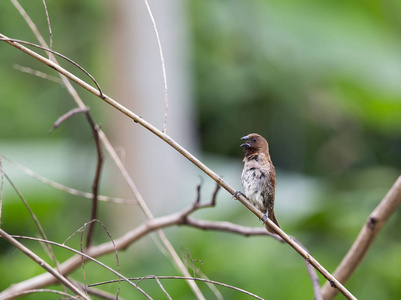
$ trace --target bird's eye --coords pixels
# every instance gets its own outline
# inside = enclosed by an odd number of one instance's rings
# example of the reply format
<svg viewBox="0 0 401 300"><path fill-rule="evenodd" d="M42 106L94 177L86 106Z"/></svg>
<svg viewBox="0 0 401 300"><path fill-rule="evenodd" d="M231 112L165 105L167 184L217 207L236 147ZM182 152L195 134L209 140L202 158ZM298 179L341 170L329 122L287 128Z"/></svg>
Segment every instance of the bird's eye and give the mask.
<svg viewBox="0 0 401 300"><path fill-rule="evenodd" d="M258 140L256 138L252 138L252 142L256 142Z"/></svg>

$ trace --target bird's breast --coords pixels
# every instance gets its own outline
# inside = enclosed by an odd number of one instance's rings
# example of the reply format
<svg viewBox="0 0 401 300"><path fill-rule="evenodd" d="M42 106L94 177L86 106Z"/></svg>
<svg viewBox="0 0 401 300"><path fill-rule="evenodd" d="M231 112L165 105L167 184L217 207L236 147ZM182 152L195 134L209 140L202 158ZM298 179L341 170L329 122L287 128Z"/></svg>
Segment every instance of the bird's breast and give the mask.
<svg viewBox="0 0 401 300"><path fill-rule="evenodd" d="M243 187L244 187L246 197L247 197L254 206L264 213L266 212L266 207L264 203L265 192L267 180L270 178L269 169L263 169L259 167L252 163L246 163L243 170L241 178Z"/></svg>

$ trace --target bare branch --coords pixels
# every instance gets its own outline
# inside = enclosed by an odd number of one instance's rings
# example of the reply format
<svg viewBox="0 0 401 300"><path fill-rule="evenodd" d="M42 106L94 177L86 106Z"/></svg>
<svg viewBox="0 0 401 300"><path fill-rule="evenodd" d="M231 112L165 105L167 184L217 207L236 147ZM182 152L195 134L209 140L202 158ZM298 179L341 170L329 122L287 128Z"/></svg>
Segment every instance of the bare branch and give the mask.
<svg viewBox="0 0 401 300"><path fill-rule="evenodd" d="M33 252L27 248L10 235L0 228L0 236L2 237L17 248L23 253L29 257L47 271L50 276L51 276L61 283L69 289L74 293L87 300L90 300L82 291L75 286L62 275L43 260Z"/></svg>
<svg viewBox="0 0 401 300"><path fill-rule="evenodd" d="M345 283L356 269L362 261L377 235L389 219L401 202L401 175L379 204L368 218L364 226L361 230L357 238L344 258L333 274L340 282ZM336 289L331 288L326 282L322 289L322 293L325 300L333 299L337 293Z"/></svg>
<svg viewBox="0 0 401 300"><path fill-rule="evenodd" d="M40 235L43 239L48 239L40 223L35 214L30 207L28 203L22 194L7 174L4 174L7 180L8 181L23 203L28 211L31 217L39 231ZM46 249L52 260L58 268L58 262L55 255L53 249L52 251L51 245L46 245Z"/></svg>
<svg viewBox="0 0 401 300"><path fill-rule="evenodd" d="M101 144L99 136L99 127L94 121L91 116L87 110L86 116L92 130L92 134L95 142L96 147L97 159L95 174L94 179L92 185L92 191L93 195L92 202L92 206L90 220L94 220L97 219L98 203L99 185L100 179L104 158ZM86 246L87 248L91 246L92 239L94 231L94 227L95 223L91 222L89 226L87 237Z"/></svg>
<svg viewBox="0 0 401 300"><path fill-rule="evenodd" d="M156 24L151 10L149 4L147 0L144 0L150 17L152 22L156 37L159 49L160 56L163 75L164 82L165 102L165 109L164 118L163 133L166 133L167 127L168 104L168 94L167 79L164 60L162 48Z"/></svg>
<svg viewBox="0 0 401 300"><path fill-rule="evenodd" d="M190 217L186 217L182 219L182 223L177 224L180 225L185 225L193 227L204 230L208 230L219 231L236 234L242 235L246 237L253 236L269 236L273 238L282 243L286 242L282 238L277 235L267 232L264 227L248 227L228 222L224 221L211 221L196 219Z"/></svg>
<svg viewBox="0 0 401 300"><path fill-rule="evenodd" d="M157 277L158 276L151 275L147 275L149 276L139 278L137 282L137 284L138 286L140 282L145 279L152 278L156 280L158 284L161 289L170 300L172 299L163 286L160 281Z"/></svg>
<svg viewBox="0 0 401 300"><path fill-rule="evenodd" d="M69 62L78 68L88 76L94 83L98 89L99 95L103 95L102 91L99 85L95 79L91 74L78 64L71 59L55 51L48 48L37 45L36 44L21 40L15 39L11 39L1 34L0 33L1 38L0 39L10 44L16 43L29 45L30 46L41 49L56 55L60 57Z"/></svg>
<svg viewBox="0 0 401 300"><path fill-rule="evenodd" d="M50 133L56 129L65 121L69 118L76 114L81 113L87 113L89 110L89 108L82 109L80 108L74 108L69 111L61 116L62 117L59 117L53 125L51 130L48 132Z"/></svg>
<svg viewBox="0 0 401 300"><path fill-rule="evenodd" d="M43 3L45 11L48 24L49 34L50 41L49 42L51 51L53 48L52 46L53 42L53 38L52 31L51 27L50 20L49 16L48 11L45 0L43 0ZM51 54L49 54L49 59L51 59Z"/></svg>
<svg viewBox="0 0 401 300"><path fill-rule="evenodd" d="M22 236L15 235L11 236L6 233L0 228L0 234L4 237L3 233L9 236L11 239L20 244L15 238L18 238L30 240L46 243L60 247L68 250L78 255L73 257L79 257L77 258L84 257L85 261L89 260L94 262L99 265L116 275L130 285L134 287L149 299L151 299L151 297L139 287L133 283L127 278L120 273L109 267L103 263L95 259L90 255L77 250L68 246L51 241L32 237ZM47 272L41 275L49 275ZM45 269L50 273L50 270ZM53 272L54 270L49 266ZM1 292L0 296L3 296ZM31 250L25 248L29 251ZM15 285L11 287L12 289ZM93 248L88 248L91 249Z"/></svg>
<svg viewBox="0 0 401 300"><path fill-rule="evenodd" d="M6 160L14 165L26 174L50 186L68 193L73 195L80 196L91 199L93 198L93 194L77 190L73 188L62 185L36 173L28 168L16 162L11 159L4 156L4 155L0 154L0 159L2 158ZM123 204L137 204L136 200L131 200L112 197L105 196L99 194L98 199L102 201Z"/></svg>
<svg viewBox="0 0 401 300"><path fill-rule="evenodd" d="M81 299L80 297L69 294L61 291L48 289L33 289L31 290L27 290L13 294L10 295L5 298L2 298L2 300L14 299L14 298L25 295L29 294L38 293L52 293L61 295L67 297L67 299Z"/></svg>
<svg viewBox="0 0 401 300"><path fill-rule="evenodd" d="M13 67L18 70L22 72L34 75L38 77L52 81L58 83L63 83L61 82L63 81L56 77L33 69L28 67L21 66L17 64L13 64Z"/></svg>
<svg viewBox="0 0 401 300"><path fill-rule="evenodd" d="M93 295L99 298L109 300L119 300L117 299L123 300L120 298L116 297L116 295L110 293L102 290L85 286L83 284L79 283L76 283L83 289L85 289L88 294Z"/></svg>

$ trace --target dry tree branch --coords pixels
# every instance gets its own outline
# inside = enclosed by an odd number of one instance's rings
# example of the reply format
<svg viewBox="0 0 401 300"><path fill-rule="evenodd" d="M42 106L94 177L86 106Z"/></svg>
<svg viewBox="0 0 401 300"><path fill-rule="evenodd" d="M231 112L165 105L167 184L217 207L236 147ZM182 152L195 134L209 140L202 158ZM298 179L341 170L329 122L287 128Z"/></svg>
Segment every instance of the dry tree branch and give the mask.
<svg viewBox="0 0 401 300"><path fill-rule="evenodd" d="M53 125L51 130L48 132L50 133L54 131L56 129L65 121L69 118L76 114L81 113L87 113L89 110L88 106L83 109L79 107L77 108L71 109L71 110L64 114L55 121Z"/></svg>
<svg viewBox="0 0 401 300"><path fill-rule="evenodd" d="M89 108L85 107L84 110L78 107L69 111L56 120L51 130L52 131L60 126L62 122L66 121L69 118L78 113L85 113L88 122L90 126L95 143L96 147L97 159L95 175L92 185L92 206L90 220L94 220L97 218L98 204L98 194L101 171L102 169L104 158L100 141L99 134L99 127L94 121L89 112ZM86 247L90 247L94 231L94 227L95 223L91 222L88 230Z"/></svg>
<svg viewBox="0 0 401 300"><path fill-rule="evenodd" d="M67 299L81 299L80 297L69 294L61 291L48 289L30 289L32 290L27 290L13 294L10 295L5 298L1 298L2 300L6 300L13 299L20 296L36 293L52 293L60 295L67 297Z"/></svg>
<svg viewBox="0 0 401 300"><path fill-rule="evenodd" d="M176 142L169 136L158 129L110 97L105 94L103 94L79 78L58 65L33 51L23 46L17 42L9 39L7 37L0 33L0 38L7 43L29 55L59 72L85 89L109 104L126 115L134 121L150 131L164 141L181 154L224 188L232 195L233 195L237 192L219 176L183 147ZM353 295L314 258L288 236L282 229L277 226L268 218L265 222L296 251L313 266L330 282L331 286L336 287L343 295L349 299L356 299ZM237 199L261 220L264 214L257 209L242 195L238 195Z"/></svg>
<svg viewBox="0 0 401 300"><path fill-rule="evenodd" d="M15 39L11 39L2 35L0 36L2 36L1 40L8 42L12 42L16 43L25 44L36 48L41 49L56 55L60 57L69 62L78 68L88 76L94 83L98 89L98 90L101 96L103 94L101 89L99 85L93 76L77 63L71 59L57 52L46 47L43 47L26 41Z"/></svg>
<svg viewBox="0 0 401 300"><path fill-rule="evenodd" d="M91 193L80 191L73 188L62 185L36 173L28 168L24 166L1 154L0 155L0 160L2 158L6 160L31 177L40 181L45 184L73 195L79 196L91 199L93 198L93 194ZM111 202L121 204L137 204L138 201L106 196L102 195L99 195L98 198L100 201Z"/></svg>
<svg viewBox="0 0 401 300"><path fill-rule="evenodd" d="M53 49L52 44L53 46L53 36L51 27L50 20L49 16L48 11L45 0L43 0L44 10L45 8L46 18L48 23L49 35L49 45L51 50ZM51 54L49 54L49 59L51 59Z"/></svg>
<svg viewBox="0 0 401 300"><path fill-rule="evenodd" d="M2 237L17 248L22 252L29 257L47 271L49 275L53 277L53 278L61 283L69 289L74 293L84 299L90 300L80 289L75 286L67 279L38 256L3 230L0 227L0 236ZM6 297L10 297L7 294Z"/></svg>
<svg viewBox="0 0 401 300"><path fill-rule="evenodd" d="M98 199L100 178L103 165L104 159L101 143L99 136L99 127L94 121L88 110L86 114L87 119L90 125L92 130L92 134L96 145L97 161L96 165L95 176L92 185L92 191L93 195L92 202L92 208L91 213L90 220L94 221L97 217L98 207ZM92 239L94 231L95 222L91 222L89 226L87 237L86 246L87 248L91 246Z"/></svg>
<svg viewBox="0 0 401 300"><path fill-rule="evenodd" d="M374 241L377 235L389 219L401 202L401 176L400 176L373 212L371 213L352 246L342 261L333 274L340 282L345 283L356 269L362 261L367 252ZM332 288L326 283L322 288L322 293L325 300L333 299L337 295L337 290Z"/></svg>
<svg viewBox="0 0 401 300"><path fill-rule="evenodd" d="M18 242L16 239L17 238L36 241L46 243L60 247L70 251L77 254L78 258L82 257L86 260L90 260L101 266L117 276L126 282L130 285L134 287L145 296L149 299L152 299L148 294L135 284L133 283L127 278L120 273L109 267L103 263L95 259L91 256L86 253L84 253L68 246L51 241L32 237L15 235L11 236L9 235L0 228L0 236L4 236L3 234L7 235L10 238L16 243L20 245L25 248L23 252L26 250L36 256L36 254L32 252L27 248ZM37 263L41 263L42 260L38 257L40 261ZM52 272L55 271L49 266ZM45 273L41 275L48 275L48 273ZM11 242L7 237L6 239L11 243ZM0 294L1 298L3 296L1 292ZM32 256L31 258L36 261ZM18 246L17 248L21 250ZM48 272L50 271L46 269ZM11 244L15 245L14 243ZM93 248L88 248L91 249ZM43 268L42 264L41 265Z"/></svg>

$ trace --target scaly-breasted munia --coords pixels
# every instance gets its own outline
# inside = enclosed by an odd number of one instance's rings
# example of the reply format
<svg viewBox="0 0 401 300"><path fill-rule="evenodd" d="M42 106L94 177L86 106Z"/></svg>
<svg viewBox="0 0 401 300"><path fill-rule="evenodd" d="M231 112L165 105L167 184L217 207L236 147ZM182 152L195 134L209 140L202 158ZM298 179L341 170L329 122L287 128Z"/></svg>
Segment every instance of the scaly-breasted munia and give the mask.
<svg viewBox="0 0 401 300"><path fill-rule="evenodd" d="M241 178L243 187L245 191L245 195L254 206L264 214L264 221L268 218L280 227L274 212L275 190L276 181L275 176L275 169L272 163L269 152L269 147L267 142L263 137L258 134L253 133L240 138L246 142L240 145L245 149L244 166ZM274 230L265 224L267 230L271 233L275 233Z"/></svg>

